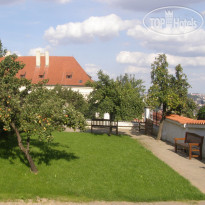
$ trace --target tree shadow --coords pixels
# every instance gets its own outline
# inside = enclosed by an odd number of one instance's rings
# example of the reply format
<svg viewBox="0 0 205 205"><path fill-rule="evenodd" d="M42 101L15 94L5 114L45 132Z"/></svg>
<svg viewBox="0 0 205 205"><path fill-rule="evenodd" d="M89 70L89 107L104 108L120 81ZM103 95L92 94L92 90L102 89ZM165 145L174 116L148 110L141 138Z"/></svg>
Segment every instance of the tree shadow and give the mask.
<svg viewBox="0 0 205 205"><path fill-rule="evenodd" d="M20 152L22 151L18 150L18 146L16 138L13 134L7 134L5 135L1 135L0 140L0 157L4 159L8 159L11 164L13 164L15 159L21 154Z"/></svg>
<svg viewBox="0 0 205 205"><path fill-rule="evenodd" d="M118 130L118 136L116 133L115 129L111 131L113 132L110 134L109 133L109 128L105 127L106 128L97 128L93 129L93 132L91 132L91 129L87 129L86 132L91 134L94 135L98 136L101 135L105 135L105 134L110 137L114 136L121 137L124 135L128 135L123 133L124 132L119 132Z"/></svg>
<svg viewBox="0 0 205 205"><path fill-rule="evenodd" d="M43 164L50 165L50 162L53 160L58 160L63 159L67 161L75 160L80 158L74 155L76 154L69 152L66 151L61 149L64 148L68 149L70 147L55 142L51 142L47 144L48 143L41 142L35 139L32 139L31 142L32 146L38 147L41 150L39 151L32 151L31 155L32 155L33 160L39 164Z"/></svg>
<svg viewBox="0 0 205 205"><path fill-rule="evenodd" d="M102 135L106 134L109 135L109 127L103 127L99 128L93 128L93 129L92 133L90 128L89 128L85 131L88 133L90 133L94 135ZM115 129L113 129L111 135L116 135L116 133Z"/></svg>
<svg viewBox="0 0 205 205"><path fill-rule="evenodd" d="M30 154L35 163L39 165L39 164L43 164L50 165L52 160L58 160L63 159L67 161L69 161L78 159L80 158L73 153L72 152L68 152L69 146L63 145L59 143L53 142L47 143L40 141L37 139L31 139L30 143L31 145L31 150ZM4 159L8 159L11 164L14 164L16 159L18 158L21 162L22 163L29 167L30 167L28 162L24 154L20 149L18 145L17 140L15 135L11 134L12 135L5 136L1 136L0 139L0 157Z"/></svg>

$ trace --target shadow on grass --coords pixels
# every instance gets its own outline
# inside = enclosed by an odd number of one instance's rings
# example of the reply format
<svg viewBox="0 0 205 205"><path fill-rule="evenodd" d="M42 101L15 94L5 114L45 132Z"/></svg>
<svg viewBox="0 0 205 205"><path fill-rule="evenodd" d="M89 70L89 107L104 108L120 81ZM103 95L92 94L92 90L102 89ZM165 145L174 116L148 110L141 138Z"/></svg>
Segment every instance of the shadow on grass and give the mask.
<svg viewBox="0 0 205 205"><path fill-rule="evenodd" d="M102 135L106 135L105 134L110 137L115 136L119 137L123 137L123 136L128 134L120 132L118 133L120 134L116 135L116 131L115 130L111 132L113 133L109 134L109 128L96 128L94 129L93 130L92 134L90 128L89 130L88 128L86 132L91 134L94 135L98 136Z"/></svg>
<svg viewBox="0 0 205 205"><path fill-rule="evenodd" d="M37 139L31 139L31 142L30 142L32 150L31 150L30 154L32 158L36 164L43 164L50 165L51 160L58 160L63 159L67 161L69 161L79 159L74 153L67 152L68 146L60 145L62 144L54 142L46 143L42 142ZM20 149L18 145L16 137L13 133L9 135L0 137L0 157L4 159L8 159L11 164L14 164L15 159L20 159L21 162L27 166L29 166L27 159L26 159L24 154ZM62 148L66 148L66 150L62 150Z"/></svg>
<svg viewBox="0 0 205 205"><path fill-rule="evenodd" d="M67 161L75 160L80 158L76 156L75 155L74 153L70 153L64 150L58 150L62 147L66 147L66 149L70 148L68 146L64 146L59 143L54 143L52 142L48 144L41 142L40 142L37 140L32 139L31 142L32 145L37 147L41 150L39 151L32 151L31 156L32 154L33 159L39 164L45 163L46 165L50 165L50 161L52 160L56 160L63 159Z"/></svg>

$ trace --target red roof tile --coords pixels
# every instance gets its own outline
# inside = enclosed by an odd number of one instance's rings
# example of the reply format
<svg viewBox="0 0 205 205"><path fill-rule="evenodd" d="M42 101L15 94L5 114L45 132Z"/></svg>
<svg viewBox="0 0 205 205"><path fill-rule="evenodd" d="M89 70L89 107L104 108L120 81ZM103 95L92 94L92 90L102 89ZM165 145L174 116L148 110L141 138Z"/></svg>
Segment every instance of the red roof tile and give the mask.
<svg viewBox="0 0 205 205"><path fill-rule="evenodd" d="M26 56L22 57L18 57L17 59L18 61L22 61L25 65L25 67L21 70L19 72L16 77L20 77L24 74L26 79L32 80L32 83L39 83L37 82L44 80L42 79L47 79L49 80L47 84L48 85L54 85L58 84L62 85L79 86L84 86L87 81L92 81L91 78L83 69L78 63L75 59L74 57L49 56L49 66L45 66L45 56L41 56L40 59L41 63L40 67L36 67L36 56ZM73 77L66 77L69 73Z"/></svg>
<svg viewBox="0 0 205 205"><path fill-rule="evenodd" d="M171 114L173 115L166 116L166 119L168 119L179 122L181 124L194 124L201 125L205 125L205 120L197 120L181 116L175 114Z"/></svg>

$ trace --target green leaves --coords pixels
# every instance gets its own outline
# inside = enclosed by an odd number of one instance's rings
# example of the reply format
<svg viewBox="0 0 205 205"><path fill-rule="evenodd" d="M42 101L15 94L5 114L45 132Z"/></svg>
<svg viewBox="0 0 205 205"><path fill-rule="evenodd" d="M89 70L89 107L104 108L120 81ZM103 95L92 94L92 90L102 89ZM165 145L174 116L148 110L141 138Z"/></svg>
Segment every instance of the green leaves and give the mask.
<svg viewBox="0 0 205 205"><path fill-rule="evenodd" d="M82 114L75 110L73 106L69 104L63 99L58 96L56 92L47 89L43 87L36 87L31 90L30 94L26 96L23 109L21 115L21 119L22 121L20 129L25 132L31 135L38 135L40 139L44 140L49 138L54 130L63 131L66 125L75 129L79 128L83 130L85 129L85 120Z"/></svg>
<svg viewBox="0 0 205 205"><path fill-rule="evenodd" d="M74 91L70 89L64 88L62 86L58 85L56 85L54 89L51 91L53 92L59 97L62 99L64 99L68 104L73 106L76 110L80 112L84 115L87 115L88 109L88 105L87 101L81 93L77 92Z"/></svg>
<svg viewBox="0 0 205 205"><path fill-rule="evenodd" d="M205 120L205 106L204 106L200 108L197 114L197 119L200 120Z"/></svg>
<svg viewBox="0 0 205 205"><path fill-rule="evenodd" d="M137 117L141 117L143 111L144 105L142 96L139 94L143 93L144 89L143 85L141 80L137 80L132 76L127 75L118 77L116 80L112 79L101 71L98 71L98 78L100 80L88 84L93 87L93 91L89 97L90 110L92 118L96 113L100 113L101 118L104 113L109 113L112 119L121 120L132 120Z"/></svg>
<svg viewBox="0 0 205 205"><path fill-rule="evenodd" d="M13 55L11 56L5 57L5 59L0 62L0 120L3 122L5 131L9 131L11 128L11 123L14 123L20 132L25 132L27 136L32 136L37 135L43 140L51 140L51 134L55 129L60 131L65 129L65 126L69 126L75 129L79 128L81 129L85 129L85 120L82 114L75 110L73 106L60 96L57 94L56 90L49 90L44 87L45 83L43 81L38 84L31 84L30 80L24 79L20 79L15 76L25 65L17 61L17 55Z"/></svg>
<svg viewBox="0 0 205 205"><path fill-rule="evenodd" d="M153 107L154 108L158 108L163 107L163 111L164 117L167 113L174 112L181 115L181 114L190 115L190 111L187 106L191 105L191 103L188 103L188 88L190 88L190 86L188 82L187 81L187 76L183 73L183 69L180 64L176 66L175 71L175 76L168 73L168 64L167 59L165 54L160 54L162 55L159 55L151 66L152 72L151 70L151 75L152 85L149 89L148 93L147 104ZM192 112L193 114L193 109Z"/></svg>
<svg viewBox="0 0 205 205"><path fill-rule="evenodd" d="M3 46L1 40L0 41L0 57L6 56L5 55L7 51L6 49L3 49Z"/></svg>

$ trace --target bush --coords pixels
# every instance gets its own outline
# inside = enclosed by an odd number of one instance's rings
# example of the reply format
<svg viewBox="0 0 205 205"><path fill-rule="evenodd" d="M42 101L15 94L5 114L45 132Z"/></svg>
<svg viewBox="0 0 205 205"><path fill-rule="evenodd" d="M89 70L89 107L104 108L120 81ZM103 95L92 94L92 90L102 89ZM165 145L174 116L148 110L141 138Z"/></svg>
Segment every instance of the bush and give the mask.
<svg viewBox="0 0 205 205"><path fill-rule="evenodd" d="M204 106L200 108L197 115L197 119L200 120L205 120L205 106Z"/></svg>

